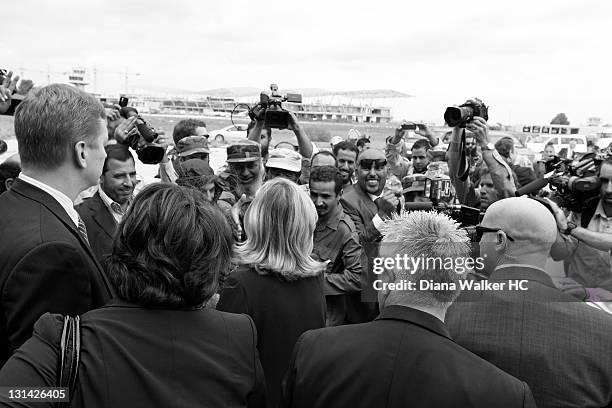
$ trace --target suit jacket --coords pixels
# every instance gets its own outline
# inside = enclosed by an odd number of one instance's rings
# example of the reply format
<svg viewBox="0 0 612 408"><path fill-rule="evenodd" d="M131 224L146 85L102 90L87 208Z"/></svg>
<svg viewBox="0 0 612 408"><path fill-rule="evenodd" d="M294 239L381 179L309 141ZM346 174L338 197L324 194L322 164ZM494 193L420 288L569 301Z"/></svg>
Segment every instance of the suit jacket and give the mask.
<svg viewBox="0 0 612 408"><path fill-rule="evenodd" d="M81 315L81 357L76 390L70 407L265 407L265 383L256 347L257 335L254 324L248 316L225 313L210 309L186 310L170 310L146 308L119 300L112 300L108 305ZM63 323L61 316L46 314L35 325L34 336L23 345L0 371L0 382L2 386L27 384L31 386L46 387L55 386L55 372ZM20 401L1 401L11 406L22 406Z"/></svg>
<svg viewBox="0 0 612 408"><path fill-rule="evenodd" d="M34 323L45 311L66 314L80 314L103 305L112 297L113 289L90 247L80 235L74 223L58 202L46 192L17 178L10 191L0 195L0 286L2 290L0 298L0 364L4 364L12 352L31 336Z"/></svg>
<svg viewBox="0 0 612 408"><path fill-rule="evenodd" d="M85 200L75 208L86 225L88 238L91 247L101 265L106 265L105 257L112 252L113 239L117 226L116 221L98 192L93 196Z"/></svg>
<svg viewBox="0 0 612 408"><path fill-rule="evenodd" d="M464 407L534 407L533 398L528 386L455 343L450 337L443 322L428 313L402 306L389 306L383 310L376 320L369 323L336 327L310 331L301 336L296 345L290 368L283 384L283 407Z"/></svg>
<svg viewBox="0 0 612 408"><path fill-rule="evenodd" d="M555 288L551 278L542 271L525 267L510 267L494 271L488 281L503 282L518 279L527 281L528 290L506 290L500 291L464 292L448 311L446 319L450 331L457 342L507 372L528 383L539 407L599 407L612 405L612 316L585 304Z"/></svg>
<svg viewBox="0 0 612 408"><path fill-rule="evenodd" d="M355 225L362 245L369 243L379 242L382 237L380 233L375 227L372 220L378 211L377 205L371 199L366 192L363 191L359 185L356 185L343 195L340 201L346 213L348 214Z"/></svg>
<svg viewBox="0 0 612 408"><path fill-rule="evenodd" d="M348 295L346 299L347 315L347 322L352 323L361 323L373 320L378 315L378 310L376 294L372 287L374 277L370 272L368 259L372 259L378 255L378 243L382 238L382 234L377 230L372 221L378 210L377 206L358 184L345 193L342 197L340 201L345 213L350 217L354 224L358 234L365 256L362 260L362 269L361 284L362 292Z"/></svg>

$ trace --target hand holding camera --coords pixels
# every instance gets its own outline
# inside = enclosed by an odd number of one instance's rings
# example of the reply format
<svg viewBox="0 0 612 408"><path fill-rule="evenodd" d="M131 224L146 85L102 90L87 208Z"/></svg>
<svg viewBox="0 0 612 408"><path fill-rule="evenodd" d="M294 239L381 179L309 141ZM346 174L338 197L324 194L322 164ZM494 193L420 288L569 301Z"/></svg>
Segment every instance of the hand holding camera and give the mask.
<svg viewBox="0 0 612 408"><path fill-rule="evenodd" d="M488 126L485 120L481 117L476 116L466 125L466 129L472 132L474 135L478 144L481 146L485 146L489 143L488 136Z"/></svg>
<svg viewBox="0 0 612 408"><path fill-rule="evenodd" d="M8 71L8 73L4 76L0 85L0 114L6 112L10 108L12 100L12 95L16 88L19 77L17 74L14 78L12 75L12 71Z"/></svg>
<svg viewBox="0 0 612 408"><path fill-rule="evenodd" d="M115 129L114 136L115 140L119 143L126 143L126 141L138 135L138 131L135 125L136 121L136 117L134 116L121 122Z"/></svg>

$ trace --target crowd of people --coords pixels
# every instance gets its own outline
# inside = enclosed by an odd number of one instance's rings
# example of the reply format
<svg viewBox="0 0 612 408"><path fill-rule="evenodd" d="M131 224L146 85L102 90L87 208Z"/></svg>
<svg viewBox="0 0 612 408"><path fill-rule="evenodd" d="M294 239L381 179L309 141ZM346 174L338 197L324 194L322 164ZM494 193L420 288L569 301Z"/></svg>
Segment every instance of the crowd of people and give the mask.
<svg viewBox="0 0 612 408"><path fill-rule="evenodd" d="M421 139L409 146L400 125L378 150L367 137L334 137L328 148L317 148L292 112L286 114L298 144L273 144L273 130L260 120L251 121L246 139L227 145L225 165L216 172L211 168L209 136L204 120L186 119L177 122L171 139L160 133L152 145L161 149L158 181L146 184L137 173L130 141L139 136L138 113L133 107L105 107L91 95L65 84L26 89L18 107L10 104L18 82L10 78L0 86L0 109L13 109L18 152L0 164L0 388L56 387L66 358L66 316L79 316L80 333L69 396L71 406L100 407L240 406L257 407L466 407L612 407L612 293L612 157L604 160L599 170L600 194L588 202L583 213L569 212L550 199L517 198L517 191L543 174L543 169L515 155L512 138L490 143L488 122L477 116L450 131L445 141L424 124L415 125ZM484 258L484 270L459 273L445 265L421 267L408 271L395 265L378 274L371 272L374 258L392 259L398 254L428 258ZM492 283L501 290L462 290L464 281ZM455 217L466 208L481 214L474 227ZM40 406L3 393L0 402L6 406ZM560 279L549 268L552 259L565 262L565 276ZM393 288L426 281L431 283L419 290ZM554 147L546 146L542 160L555 155ZM382 281L382 289L374 290L373 279ZM520 280L522 291L510 288Z"/></svg>

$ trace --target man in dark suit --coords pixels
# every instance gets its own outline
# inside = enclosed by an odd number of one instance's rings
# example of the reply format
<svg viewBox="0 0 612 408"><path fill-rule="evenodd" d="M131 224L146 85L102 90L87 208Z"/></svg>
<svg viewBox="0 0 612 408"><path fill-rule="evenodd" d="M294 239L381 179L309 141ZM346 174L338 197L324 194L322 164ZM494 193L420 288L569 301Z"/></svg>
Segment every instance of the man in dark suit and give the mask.
<svg viewBox="0 0 612 408"><path fill-rule="evenodd" d="M96 184L100 176L106 154L104 150L107 134L104 108L93 96L67 85L54 84L30 92L17 109L14 120L22 171L10 190L0 196L0 267L0 286L3 290L0 299L0 365L4 363L14 350L31 336L34 322L44 313L80 314L103 305L112 297L112 289L87 241L85 227L72 203L80 191Z"/></svg>
<svg viewBox="0 0 612 408"><path fill-rule="evenodd" d="M90 245L100 263L105 266L105 257L111 253L114 233L132 199L134 190L137 183L134 159L127 146L120 144L115 144L104 147L107 155L100 179L100 184L97 193L76 207L77 211L86 225Z"/></svg>
<svg viewBox="0 0 612 408"><path fill-rule="evenodd" d="M340 201L345 213L350 217L356 228L360 242L367 256L371 258L375 257L378 248L377 244L383 236L377 228L383 223L383 219L390 217L392 212L396 211L399 200L392 192L382 194L387 178L387 161L383 152L377 149L366 149L359 156L357 162L357 183L354 187L344 194ZM377 314L377 308L374 302L376 297L374 292L371 288L371 277L367 270L367 263L364 258L362 265L364 269L361 280L363 292L347 296L347 323L360 323L372 320Z"/></svg>
<svg viewBox="0 0 612 408"><path fill-rule="evenodd" d="M450 336L444 324L446 310L460 293L459 283L461 276L458 269L423 264L413 269L404 268L402 263L390 265L386 262L375 262L377 276L376 287L382 312L374 322L307 331L296 343L290 367L283 384L283 403L285 407L513 407L535 406L528 386L455 343ZM401 257L464 258L470 253L466 232L458 230L457 224L446 216L430 212L411 212L381 226L385 234L380 252L383 261L395 260L397 254ZM447 283L447 288L421 288L421 282ZM403 284L416 286L412 289L399 287Z"/></svg>
<svg viewBox="0 0 612 408"><path fill-rule="evenodd" d="M488 208L482 222L483 233L480 245L481 256L486 260L485 266L494 270L488 281L503 285L502 290L464 292L448 311L447 322L451 333L458 343L507 372L528 383L539 407L573 406L578 407L612 407L612 351L610 347L612 336L612 317L558 290L545 269L548 254L557 236L557 227L552 213L538 202L527 198L509 198L494 203ZM516 287L516 282L522 282L523 290Z"/></svg>

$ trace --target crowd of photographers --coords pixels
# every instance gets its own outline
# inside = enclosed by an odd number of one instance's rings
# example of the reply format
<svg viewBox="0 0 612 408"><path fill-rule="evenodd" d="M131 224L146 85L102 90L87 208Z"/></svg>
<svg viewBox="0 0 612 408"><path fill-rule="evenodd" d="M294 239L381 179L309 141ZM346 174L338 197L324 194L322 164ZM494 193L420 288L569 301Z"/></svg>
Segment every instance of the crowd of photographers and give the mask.
<svg viewBox="0 0 612 408"><path fill-rule="evenodd" d="M490 143L487 107L477 98L447 109L443 117L452 130L442 138L424 124L403 123L385 141L384 150L372 147L372 141L356 133L332 138L330 148L316 148L295 114L282 108L283 99L276 88L249 111L251 118L247 138L227 145L225 164L215 172L210 162L211 144L205 121L187 118L176 123L171 139L152 127L125 98L105 108L90 95L64 84L35 88L7 74L0 85L0 110L13 111L19 153L0 162L0 311L0 385L14 388L67 386L73 406L284 406L288 407L373 406L612 406L612 262L612 158L596 151L581 157L570 148L562 159L549 145L535 164L515 154L511 137ZM380 277L384 285L373 290L372 259L402 253L414 257L483 258L485 269L459 274L447 267L386 270ZM157 182L143 181L136 171L136 160L159 166ZM273 142L273 129L290 129L298 144ZM499 290L463 290L460 281L501 285ZM421 290L392 290L396 286L424 281L432 283ZM11 407L27 403L2 393L2 402ZM553 261L563 260L565 274L556 273ZM410 131L422 137L413 144L405 142ZM522 290L512 290L512 282L520 281ZM65 316L81 316L76 325Z"/></svg>

